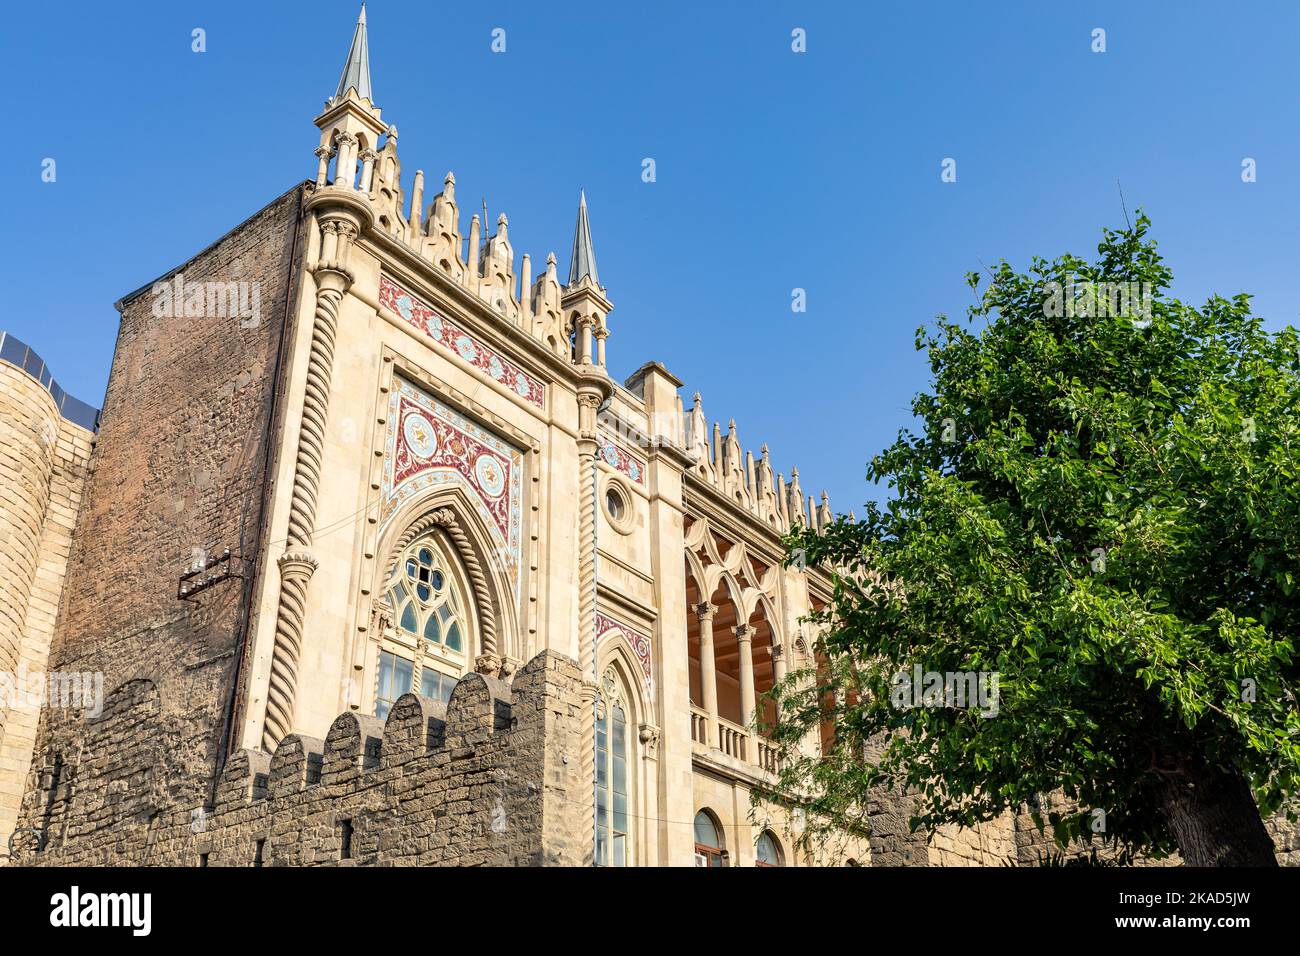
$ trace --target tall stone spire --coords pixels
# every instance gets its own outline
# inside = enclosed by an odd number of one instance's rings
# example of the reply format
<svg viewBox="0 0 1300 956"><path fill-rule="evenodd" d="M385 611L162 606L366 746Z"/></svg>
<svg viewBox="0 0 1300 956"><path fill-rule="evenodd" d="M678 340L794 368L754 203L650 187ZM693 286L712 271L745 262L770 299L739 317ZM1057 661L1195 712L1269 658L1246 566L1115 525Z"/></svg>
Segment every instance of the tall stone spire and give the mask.
<svg viewBox="0 0 1300 956"><path fill-rule="evenodd" d="M365 8L363 2L348 55L334 99L338 100L344 97L349 88L355 88L359 98L373 100L370 76Z"/></svg>
<svg viewBox="0 0 1300 956"><path fill-rule="evenodd" d="M573 287L583 278L589 276L594 284L599 285L599 282L585 199L585 191L581 191L567 286Z"/></svg>

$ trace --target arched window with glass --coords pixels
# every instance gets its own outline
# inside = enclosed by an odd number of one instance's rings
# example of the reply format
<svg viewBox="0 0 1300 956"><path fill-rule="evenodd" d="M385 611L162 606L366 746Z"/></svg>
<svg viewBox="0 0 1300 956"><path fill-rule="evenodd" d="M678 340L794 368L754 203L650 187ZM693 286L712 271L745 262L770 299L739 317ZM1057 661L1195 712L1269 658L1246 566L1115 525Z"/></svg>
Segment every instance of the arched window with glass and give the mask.
<svg viewBox="0 0 1300 956"><path fill-rule="evenodd" d="M596 765L595 798L596 828L595 861L599 866L628 866L632 864L630 825L631 781L630 766L629 708L624 697L623 685L612 666L605 672L596 703L595 735Z"/></svg>
<svg viewBox="0 0 1300 956"><path fill-rule="evenodd" d="M760 835L756 843L756 866L761 867L778 867L783 866L783 859L779 843L773 834L765 829Z"/></svg>
<svg viewBox="0 0 1300 956"><path fill-rule="evenodd" d="M694 819L694 828L696 865L703 867L722 867L726 865L726 856L720 828L712 814L706 810L699 810Z"/></svg>
<svg viewBox="0 0 1300 956"><path fill-rule="evenodd" d="M465 671L470 622L459 566L439 532L435 530L412 541L399 555L385 589L386 598L392 614L392 629L381 636L375 714L385 718L393 703L404 693L413 692L436 699L447 701L456 682Z"/></svg>

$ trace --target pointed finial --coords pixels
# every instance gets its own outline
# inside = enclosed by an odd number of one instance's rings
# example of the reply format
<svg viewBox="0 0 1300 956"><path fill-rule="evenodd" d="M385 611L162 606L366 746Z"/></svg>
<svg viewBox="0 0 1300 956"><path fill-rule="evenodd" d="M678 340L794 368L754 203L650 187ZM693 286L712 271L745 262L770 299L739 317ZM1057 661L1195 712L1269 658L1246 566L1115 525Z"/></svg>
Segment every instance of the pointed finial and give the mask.
<svg viewBox="0 0 1300 956"><path fill-rule="evenodd" d="M761 455L765 458L769 456L769 446L764 442L761 446L760 451Z"/></svg>
<svg viewBox="0 0 1300 956"><path fill-rule="evenodd" d="M821 501L823 505L828 505L829 501L827 492L824 489L821 493Z"/></svg>
<svg viewBox="0 0 1300 956"><path fill-rule="evenodd" d="M572 286L589 275L593 283L599 285L596 263L592 241L584 190L580 190L580 203L577 219L570 267L567 285Z"/></svg>
<svg viewBox="0 0 1300 956"><path fill-rule="evenodd" d="M349 89L355 89L359 98L373 100L370 77L365 6L363 2L350 48L334 99L342 99Z"/></svg>

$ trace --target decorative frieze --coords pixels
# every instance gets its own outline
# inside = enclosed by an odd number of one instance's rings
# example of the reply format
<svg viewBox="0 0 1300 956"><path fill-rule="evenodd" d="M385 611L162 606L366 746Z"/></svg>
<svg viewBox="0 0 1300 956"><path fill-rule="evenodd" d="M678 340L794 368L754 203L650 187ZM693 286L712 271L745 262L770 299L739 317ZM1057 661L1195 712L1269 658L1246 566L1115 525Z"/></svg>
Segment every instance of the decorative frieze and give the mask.
<svg viewBox="0 0 1300 956"><path fill-rule="evenodd" d="M480 517L518 594L522 530L524 452L405 380L397 377L389 396L383 464L380 482L380 518L381 530L403 505L433 488L446 485L461 486Z"/></svg>
<svg viewBox="0 0 1300 956"><path fill-rule="evenodd" d="M597 610L596 615L596 636L598 645L610 631L617 631L623 635L640 664L647 687L652 686L653 672L652 643L651 638L632 627Z"/></svg>
<svg viewBox="0 0 1300 956"><path fill-rule="evenodd" d="M380 277L379 300L381 305L398 315L413 327L423 332L440 345L537 408L544 408L545 388L543 383L530 375L423 302L385 275Z"/></svg>

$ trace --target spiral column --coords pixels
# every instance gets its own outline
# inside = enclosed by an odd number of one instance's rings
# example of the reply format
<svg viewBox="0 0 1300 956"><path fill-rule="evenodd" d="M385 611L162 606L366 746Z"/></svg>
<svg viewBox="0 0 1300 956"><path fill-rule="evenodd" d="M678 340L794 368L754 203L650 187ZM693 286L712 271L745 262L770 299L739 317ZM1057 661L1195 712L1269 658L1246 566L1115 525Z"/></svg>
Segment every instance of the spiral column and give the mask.
<svg viewBox="0 0 1300 956"><path fill-rule="evenodd" d="M580 694L582 718L582 773L587 785L584 808L589 809L593 856L595 848L595 711L598 691L596 669L595 625L596 611L596 498L595 475L597 450L597 411L605 392L600 386L600 378L578 386L579 436L577 443L579 462L579 662L582 679Z"/></svg>
<svg viewBox="0 0 1300 956"><path fill-rule="evenodd" d="M314 271L316 294L305 394L296 454L285 552L276 560L281 576L270 677L261 747L269 753L292 728L309 582L318 565L311 549L315 525L340 302L354 279L347 265L352 243L358 234L358 223L347 215L332 217L322 212L320 255Z"/></svg>

